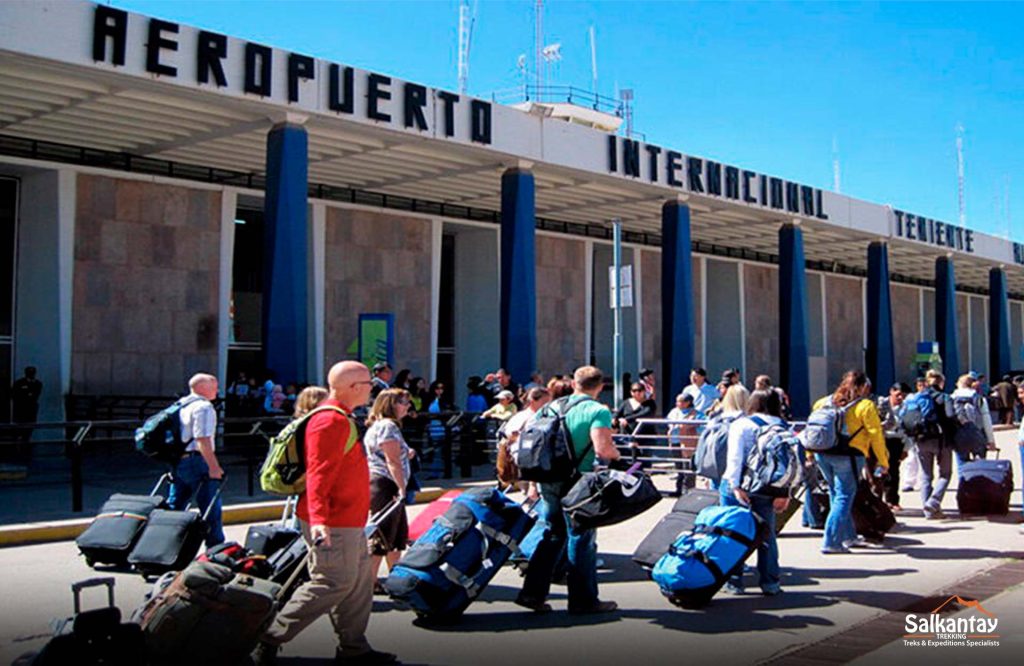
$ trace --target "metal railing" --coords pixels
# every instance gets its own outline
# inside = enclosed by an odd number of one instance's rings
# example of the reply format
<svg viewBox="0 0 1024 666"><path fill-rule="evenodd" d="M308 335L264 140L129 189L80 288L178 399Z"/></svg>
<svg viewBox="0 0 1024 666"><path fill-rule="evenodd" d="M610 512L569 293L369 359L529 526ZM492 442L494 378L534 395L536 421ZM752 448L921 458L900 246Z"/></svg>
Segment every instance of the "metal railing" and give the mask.
<svg viewBox="0 0 1024 666"><path fill-rule="evenodd" d="M84 488L86 481L86 460L88 456L128 454L114 465L107 464L103 470L123 479L134 470L144 475L153 467L150 459L134 453L134 431L142 424L139 419L83 420L57 422L0 424L0 463L4 472L0 485L14 481L25 486L27 478L37 475L37 485L68 484L72 513L84 511ZM493 442L487 422L479 419L476 413L451 411L438 414L422 414L405 425L403 431L409 444L417 452L416 461L422 478L454 478L457 466L459 475L464 478L472 476L474 466L493 462ZM223 467L245 467L248 496L256 495L258 473L267 453L269 442L291 419L284 416L263 416L259 417L227 417L218 422L218 457ZM67 469L62 463L54 464L60 457L67 460ZM55 472L62 481L52 479Z"/></svg>

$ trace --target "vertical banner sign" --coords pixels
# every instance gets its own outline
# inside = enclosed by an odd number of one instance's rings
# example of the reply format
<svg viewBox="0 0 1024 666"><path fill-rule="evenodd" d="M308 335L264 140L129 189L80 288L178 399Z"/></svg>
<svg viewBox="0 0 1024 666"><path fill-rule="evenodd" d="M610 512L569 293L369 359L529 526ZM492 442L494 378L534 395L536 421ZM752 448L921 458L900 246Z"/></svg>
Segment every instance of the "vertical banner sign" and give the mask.
<svg viewBox="0 0 1024 666"><path fill-rule="evenodd" d="M368 367L383 361L393 366L394 346L394 315L390 313L361 313L359 317L358 336L358 359Z"/></svg>
<svg viewBox="0 0 1024 666"><path fill-rule="evenodd" d="M621 308L633 307L632 265L626 265L621 268L619 284L620 286ZM610 309L614 309L616 305L615 300L615 266L609 266Z"/></svg>

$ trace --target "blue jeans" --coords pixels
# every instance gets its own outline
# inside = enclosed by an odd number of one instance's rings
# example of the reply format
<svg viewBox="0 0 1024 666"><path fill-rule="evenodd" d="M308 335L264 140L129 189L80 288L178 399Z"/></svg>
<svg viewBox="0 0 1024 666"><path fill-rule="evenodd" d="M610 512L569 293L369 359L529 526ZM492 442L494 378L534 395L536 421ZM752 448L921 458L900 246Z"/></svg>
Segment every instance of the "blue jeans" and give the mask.
<svg viewBox="0 0 1024 666"><path fill-rule="evenodd" d="M196 453L183 459L175 466L167 504L173 510L182 511L187 507L193 495L195 495L201 513L205 513L222 481L211 481L208 476L209 468L200 454ZM209 512L205 542L208 548L225 541L222 524L222 513L221 498L217 496L213 506Z"/></svg>
<svg viewBox="0 0 1024 666"><path fill-rule="evenodd" d="M591 607L599 601L596 565L596 529L577 530L572 527L568 516L562 508L561 500L571 487L571 484L539 484L542 500L538 505L538 514L550 527L547 537L539 543L530 561L521 594L532 601L543 602L548 596L554 571L564 550L567 556L568 605L570 609L583 609Z"/></svg>
<svg viewBox="0 0 1024 666"><path fill-rule="evenodd" d="M763 591L778 587L780 580L779 552L776 534L776 522L773 498L759 495L750 495L750 510L763 519L767 526L767 535L757 550L757 568L759 576L759 584ZM728 481L723 479L719 487L721 506L743 506L733 493L731 486ZM742 573L731 577L729 582L737 587L742 588Z"/></svg>
<svg viewBox="0 0 1024 666"><path fill-rule="evenodd" d="M842 550L845 542L854 540L857 536L852 516L853 501L856 494L861 471L865 462L861 456L835 455L816 453L815 459L828 485L830 497L830 511L825 524L823 549Z"/></svg>
<svg viewBox="0 0 1024 666"><path fill-rule="evenodd" d="M940 508L952 474L952 448L940 440L936 439L918 441L918 452L920 463L921 496L923 505L927 508L936 509ZM936 465L939 471L936 477Z"/></svg>

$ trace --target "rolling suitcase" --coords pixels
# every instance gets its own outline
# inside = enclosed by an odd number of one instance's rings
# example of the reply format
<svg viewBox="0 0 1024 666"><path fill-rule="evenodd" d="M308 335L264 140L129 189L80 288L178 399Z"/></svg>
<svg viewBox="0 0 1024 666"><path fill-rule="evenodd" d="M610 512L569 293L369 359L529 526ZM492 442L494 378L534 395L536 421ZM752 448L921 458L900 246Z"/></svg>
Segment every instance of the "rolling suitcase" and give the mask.
<svg viewBox="0 0 1024 666"><path fill-rule="evenodd" d="M668 550L678 537L694 528L698 514L704 509L719 504L720 496L718 490L704 490L694 489L683 494L675 503L671 511L663 517L640 543L631 558L648 572Z"/></svg>
<svg viewBox="0 0 1024 666"><path fill-rule="evenodd" d="M856 532L867 540L879 543L884 539L884 535L895 526L896 520L892 511L885 502L874 493L869 482L863 481L858 485L852 508L852 515Z"/></svg>
<svg viewBox="0 0 1024 666"><path fill-rule="evenodd" d="M98 515L83 533L76 539L76 543L88 566L92 567L97 563L124 567L127 563L127 559L154 510L165 507L165 498L157 494L162 484L170 478L168 474L163 474L149 495L113 494L102 506Z"/></svg>
<svg viewBox="0 0 1024 666"><path fill-rule="evenodd" d="M230 568L216 563L196 561L175 576L166 587L157 591L135 614L145 634L145 645L149 658L156 663L202 663L219 664L240 663L253 650L275 614L282 586L274 582L236 573Z"/></svg>
<svg viewBox="0 0 1024 666"><path fill-rule="evenodd" d="M204 515L190 509L179 511L158 509L153 511L147 524L128 558L132 567L146 578L156 577L166 572L182 570L194 559L204 540L207 528L206 521L223 488L222 479L217 490Z"/></svg>
<svg viewBox="0 0 1024 666"><path fill-rule="evenodd" d="M281 519L278 523L263 525L253 525L248 528L244 544L247 551L254 555L262 555L269 558L275 553L288 547L297 539L301 538L301 533L295 524L294 514L297 497L293 495L286 499Z"/></svg>
<svg viewBox="0 0 1024 666"><path fill-rule="evenodd" d="M535 521L519 504L494 488L468 490L459 496L444 515L436 520L431 528L409 548L387 578L385 588L399 607L414 610L420 617L439 622L455 621L483 590L531 529Z"/></svg>
<svg viewBox="0 0 1024 666"><path fill-rule="evenodd" d="M141 628L135 623L121 623L121 613L114 603L114 578L94 578L72 584L74 599L74 615L57 623L54 636L33 659L30 663L40 666L64 666L68 664L104 664L126 666L139 663L139 656L144 651L144 638ZM105 586L107 590L108 603L106 607L82 611L81 594L84 589Z"/></svg>
<svg viewBox="0 0 1024 666"><path fill-rule="evenodd" d="M957 494L957 504L961 516L975 515L979 516L994 515L1008 515L1010 498L1014 489L1012 467L1009 460L996 460L980 459L961 464L959 475L960 479Z"/></svg>
<svg viewBox="0 0 1024 666"><path fill-rule="evenodd" d="M463 491L457 490L452 490L445 493L439 498L429 504L410 522L408 531L410 543L414 542L420 538L432 525L435 519L444 514L450 507L452 503Z"/></svg>
<svg viewBox="0 0 1024 666"><path fill-rule="evenodd" d="M651 577L672 604L685 608L700 608L707 604L733 573L741 571L744 564L765 536L766 524L754 513L745 507L729 506L714 506L704 509L698 516L693 530L682 534L669 548L668 552L659 559L652 570Z"/></svg>

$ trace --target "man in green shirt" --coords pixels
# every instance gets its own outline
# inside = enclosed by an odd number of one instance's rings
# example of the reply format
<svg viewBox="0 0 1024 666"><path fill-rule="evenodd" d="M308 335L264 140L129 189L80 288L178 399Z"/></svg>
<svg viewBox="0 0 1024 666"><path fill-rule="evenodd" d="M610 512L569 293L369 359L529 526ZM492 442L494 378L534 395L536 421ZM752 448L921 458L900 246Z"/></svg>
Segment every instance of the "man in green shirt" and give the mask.
<svg viewBox="0 0 1024 666"><path fill-rule="evenodd" d="M568 492L576 480L565 482L540 484L541 500L538 505L539 520L545 521L549 528L546 538L539 543L530 562L522 590L515 602L536 612L549 612L551 607L546 601L550 588L553 571L564 546L568 561L568 610L570 614L608 613L617 609L614 601L601 601L598 596L596 561L595 530L573 529L560 501ZM612 441L611 414L608 408L596 400L604 386L603 373L594 366L583 366L576 370L573 377L574 393L565 403L550 407L566 410L565 422L577 457L580 461L579 470L583 473L592 469L596 458L606 461L619 459L619 453Z"/></svg>

